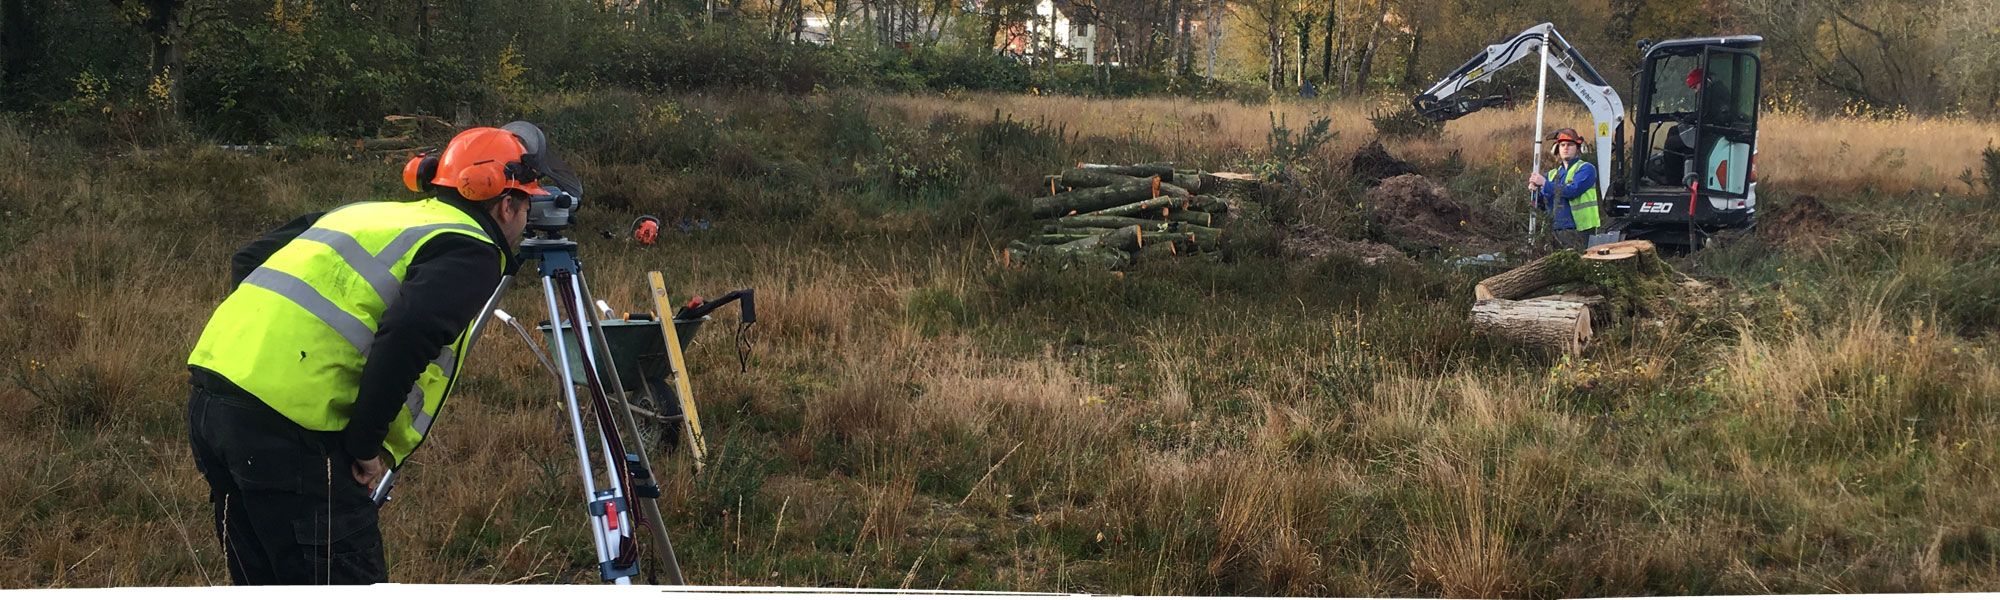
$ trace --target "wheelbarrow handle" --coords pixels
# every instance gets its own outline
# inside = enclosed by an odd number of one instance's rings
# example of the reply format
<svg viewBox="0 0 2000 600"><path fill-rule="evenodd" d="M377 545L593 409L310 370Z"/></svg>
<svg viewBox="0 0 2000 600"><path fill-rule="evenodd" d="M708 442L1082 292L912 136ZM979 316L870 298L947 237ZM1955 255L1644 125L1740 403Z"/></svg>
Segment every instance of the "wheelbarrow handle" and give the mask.
<svg viewBox="0 0 2000 600"><path fill-rule="evenodd" d="M729 292L722 296L694 305L684 307L673 317L677 320L690 320L703 318L714 311L731 302L740 301L741 322L747 324L756 323L755 296L754 288L747 288Z"/></svg>

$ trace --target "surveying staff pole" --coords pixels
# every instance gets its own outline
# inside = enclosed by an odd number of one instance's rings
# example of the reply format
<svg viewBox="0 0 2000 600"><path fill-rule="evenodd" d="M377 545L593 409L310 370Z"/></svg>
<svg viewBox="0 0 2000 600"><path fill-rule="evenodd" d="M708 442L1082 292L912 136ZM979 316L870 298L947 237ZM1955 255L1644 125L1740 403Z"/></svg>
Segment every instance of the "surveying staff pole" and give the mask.
<svg viewBox="0 0 2000 600"><path fill-rule="evenodd" d="M496 308L500 300L510 288L513 279L513 275L503 275L500 282L468 330L463 354L460 360L462 369L464 361L470 358L471 352L485 325ZM371 491L371 501L379 507L390 499L390 492L399 470L390 470L381 477Z"/></svg>
<svg viewBox="0 0 2000 600"><path fill-rule="evenodd" d="M1549 33L1544 32L1539 43L1538 89L1536 97L1536 117L1533 162L1533 173L1541 174L1540 163L1542 152L1547 67L1548 57L1547 45ZM1535 199L1531 199L1531 206L1528 230L1531 245L1538 228L1538 207ZM1552 182L1544 182L1544 187Z"/></svg>

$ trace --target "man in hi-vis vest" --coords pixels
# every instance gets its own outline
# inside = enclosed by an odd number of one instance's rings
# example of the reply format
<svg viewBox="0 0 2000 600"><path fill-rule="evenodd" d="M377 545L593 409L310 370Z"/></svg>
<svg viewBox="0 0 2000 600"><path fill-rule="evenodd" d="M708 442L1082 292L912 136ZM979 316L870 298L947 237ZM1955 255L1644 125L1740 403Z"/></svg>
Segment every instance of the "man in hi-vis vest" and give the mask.
<svg viewBox="0 0 2000 600"><path fill-rule="evenodd" d="M382 539L370 490L386 470L396 466L421 444L452 390L468 345L468 330L505 274L514 270L532 196L547 193L538 182L546 176L562 184L574 177L548 150L545 136L532 124L516 122L502 128L480 127L460 132L439 155L414 157L402 174L406 187L436 196L409 202L362 202L302 216L248 244L231 257L232 290L211 317L190 356L189 435L196 466L210 485L215 524L234 584L363 584L387 581Z"/></svg>
<svg viewBox="0 0 2000 600"><path fill-rule="evenodd" d="M1589 238L1600 224L1598 181L1595 166L1589 161L1581 159L1583 139L1573 129L1563 128L1554 133L1554 150L1561 162L1546 174L1532 172L1528 182L1529 188L1534 191L1536 209L1551 212L1553 234L1559 247L1581 250L1587 246Z"/></svg>

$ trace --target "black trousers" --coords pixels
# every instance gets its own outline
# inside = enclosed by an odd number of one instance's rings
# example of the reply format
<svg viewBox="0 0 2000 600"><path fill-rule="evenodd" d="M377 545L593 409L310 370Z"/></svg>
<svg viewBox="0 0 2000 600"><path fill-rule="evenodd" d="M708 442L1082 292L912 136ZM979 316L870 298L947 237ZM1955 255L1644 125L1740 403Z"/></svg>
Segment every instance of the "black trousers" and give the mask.
<svg viewBox="0 0 2000 600"><path fill-rule="evenodd" d="M194 385L189 401L189 433L194 462L209 484L216 534L224 549L232 581L238 585L364 584L388 581L376 508L364 487L351 476L352 461L333 433L305 430L260 401L219 394Z"/></svg>

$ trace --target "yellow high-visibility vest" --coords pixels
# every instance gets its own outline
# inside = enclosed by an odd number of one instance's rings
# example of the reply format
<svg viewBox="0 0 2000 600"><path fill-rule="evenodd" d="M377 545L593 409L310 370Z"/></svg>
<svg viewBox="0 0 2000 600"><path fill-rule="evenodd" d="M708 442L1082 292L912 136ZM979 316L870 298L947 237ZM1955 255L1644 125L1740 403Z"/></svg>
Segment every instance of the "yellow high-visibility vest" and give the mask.
<svg viewBox="0 0 2000 600"><path fill-rule="evenodd" d="M1576 229L1580 231L1596 228L1600 223L1598 204L1599 194L1597 185L1592 185L1585 193L1569 201L1570 210ZM1578 166L1566 165L1559 165L1546 174L1547 181L1559 186L1555 192L1555 198L1559 201L1561 197L1561 190L1566 188L1574 177ZM1580 160L1572 165L1587 164ZM1565 172L1564 166L1571 167Z"/></svg>
<svg viewBox="0 0 2000 600"><path fill-rule="evenodd" d="M496 243L470 214L443 201L429 199L412 202L372 202L349 205L323 215L312 227L274 253L230 294L211 317L188 360L190 364L222 376L304 428L315 431L341 431L346 427L359 390L361 374L384 312L397 298L416 249L438 235L466 235L492 245ZM390 427L384 445L398 465L422 442L454 384L467 344L468 331L462 331L420 374Z"/></svg>

